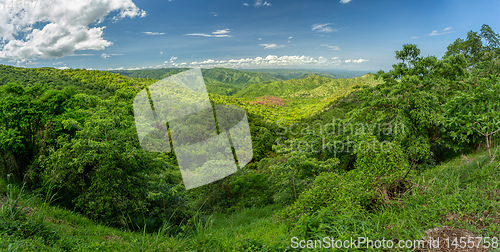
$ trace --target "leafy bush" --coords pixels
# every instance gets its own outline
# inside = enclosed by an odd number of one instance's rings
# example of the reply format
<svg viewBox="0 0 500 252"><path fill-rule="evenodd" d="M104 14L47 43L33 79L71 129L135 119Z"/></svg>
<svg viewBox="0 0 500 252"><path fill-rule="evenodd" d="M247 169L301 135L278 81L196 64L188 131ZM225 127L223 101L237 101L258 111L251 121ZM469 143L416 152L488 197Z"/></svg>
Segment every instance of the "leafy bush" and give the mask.
<svg viewBox="0 0 500 252"><path fill-rule="evenodd" d="M144 173L148 167L154 167L159 164L142 150L134 146L135 141L131 118L122 113L101 108L86 120L82 129L78 131L74 139L59 138L59 149L53 149L46 155L40 156L38 162L43 175L42 180L46 183L53 185L58 190L58 194L61 198L58 202L68 207L76 209L93 219L114 225L126 226L128 217L135 216L145 213L147 207L146 198L147 183Z"/></svg>
<svg viewBox="0 0 500 252"><path fill-rule="evenodd" d="M266 175L250 170L245 174L237 177L229 183L230 192L237 197L237 207L242 207L263 206L271 202L271 194L269 190L269 186Z"/></svg>
<svg viewBox="0 0 500 252"><path fill-rule="evenodd" d="M281 212L280 216L290 220L298 220L315 215L320 210L324 208L330 209L334 212L341 212L345 210L352 211L373 211L382 203L387 196L389 188L403 178L408 169L408 165L405 157L400 147L394 144L390 150L384 150L376 146L381 146L374 136L367 135L357 136L354 142L356 143L356 160L355 169L345 172L324 172L316 177L311 188L303 193L293 204L285 210ZM365 149L361 147L360 143L364 143L372 148Z"/></svg>

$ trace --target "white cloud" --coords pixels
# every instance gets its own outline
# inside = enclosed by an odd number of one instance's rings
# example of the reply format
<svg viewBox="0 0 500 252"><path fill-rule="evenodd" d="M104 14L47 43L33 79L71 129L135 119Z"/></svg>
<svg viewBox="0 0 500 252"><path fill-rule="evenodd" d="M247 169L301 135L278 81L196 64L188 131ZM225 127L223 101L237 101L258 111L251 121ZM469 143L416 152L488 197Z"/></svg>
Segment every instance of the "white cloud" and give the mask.
<svg viewBox="0 0 500 252"><path fill-rule="evenodd" d="M195 36L212 37L219 37L217 38L224 37L231 37L233 36L228 34L232 31L229 29L224 29L222 30L217 30L213 32L210 34L201 33L197 33L185 34L186 35L191 36Z"/></svg>
<svg viewBox="0 0 500 252"><path fill-rule="evenodd" d="M453 27L448 27L440 31L436 30L432 31L428 36L435 36L447 34L452 33L451 28Z"/></svg>
<svg viewBox="0 0 500 252"><path fill-rule="evenodd" d="M212 33L212 34L217 35L224 35L230 33L230 29L225 29L221 30L217 30Z"/></svg>
<svg viewBox="0 0 500 252"><path fill-rule="evenodd" d="M270 2L261 0L255 0L255 3L252 5L255 7L267 6L269 7L273 5ZM247 2L243 3L244 6L250 6Z"/></svg>
<svg viewBox="0 0 500 252"><path fill-rule="evenodd" d="M94 54L71 54L67 56L78 56L76 57L85 56L94 56Z"/></svg>
<svg viewBox="0 0 500 252"><path fill-rule="evenodd" d="M265 48L263 49L274 49L281 48L285 47L285 45L269 44L258 44L263 47Z"/></svg>
<svg viewBox="0 0 500 252"><path fill-rule="evenodd" d="M227 60L207 59L202 61L182 62L174 62L166 61L161 65L146 66L126 69L127 70L149 69L169 67L194 67L211 68L215 67L230 68L266 68L270 67L285 68L301 67L322 68L329 68L341 66L344 64L349 68L350 63L358 63L367 62L369 61L364 59L350 60L343 60L338 57L328 58L321 56L317 58L303 55L302 56L294 55L276 56L278 55L268 55L263 57L232 59ZM122 68L108 69L109 70L126 70Z"/></svg>
<svg viewBox="0 0 500 252"><path fill-rule="evenodd" d="M113 44L102 37L105 26L97 26L111 13L116 13L112 20L117 21L123 18L145 17L147 12L139 9L131 0L102 0L98 1L90 0L69 1L65 0L51 0L50 3L45 1L26 1L30 4L0 12L0 59L6 59L21 62L39 58L56 58L73 55L75 51L84 50L102 50Z"/></svg>
<svg viewBox="0 0 500 252"><path fill-rule="evenodd" d="M334 32L340 30L338 29L334 29L330 26L333 24L329 23L323 23L321 24L313 24L311 27L312 31L320 32L325 33Z"/></svg>
<svg viewBox="0 0 500 252"><path fill-rule="evenodd" d="M258 38L259 41L264 40L262 38Z"/></svg>
<svg viewBox="0 0 500 252"><path fill-rule="evenodd" d="M344 61L346 62L344 63L356 63L360 64L359 63L367 62L370 60L363 59L351 60L353 59L349 59Z"/></svg>
<svg viewBox="0 0 500 252"><path fill-rule="evenodd" d="M144 34L150 36L164 35L166 33L156 32L141 32Z"/></svg>
<svg viewBox="0 0 500 252"><path fill-rule="evenodd" d="M55 67L56 69L65 70L70 68L66 66L61 66L63 67Z"/></svg>
<svg viewBox="0 0 500 252"><path fill-rule="evenodd" d="M104 59L106 59L112 56L119 56L124 54L110 54L102 53L100 57Z"/></svg>
<svg viewBox="0 0 500 252"><path fill-rule="evenodd" d="M164 63L174 63L176 59L177 61L178 57L174 56L172 56L169 61L165 61Z"/></svg>
<svg viewBox="0 0 500 252"><path fill-rule="evenodd" d="M332 50L336 51L341 50L339 46L332 46L328 44L323 44L319 46L321 46L326 47Z"/></svg>
<svg viewBox="0 0 500 252"><path fill-rule="evenodd" d="M345 4L350 2L352 0L340 0L340 4L341 3Z"/></svg>
<svg viewBox="0 0 500 252"><path fill-rule="evenodd" d="M214 67L237 68L252 68L275 67L304 67L308 66L315 67L334 67L342 64L354 62L355 63L360 63L366 61L362 59L356 60L348 60L348 62L341 60L337 57L331 58L320 57L316 58L308 56L287 55L283 56L271 55L263 57L247 58L223 60L210 59L202 61L175 63L170 64L171 67L197 67L210 68Z"/></svg>
<svg viewBox="0 0 500 252"><path fill-rule="evenodd" d="M218 15L218 13L214 12L210 12L211 15L215 17L219 16Z"/></svg>

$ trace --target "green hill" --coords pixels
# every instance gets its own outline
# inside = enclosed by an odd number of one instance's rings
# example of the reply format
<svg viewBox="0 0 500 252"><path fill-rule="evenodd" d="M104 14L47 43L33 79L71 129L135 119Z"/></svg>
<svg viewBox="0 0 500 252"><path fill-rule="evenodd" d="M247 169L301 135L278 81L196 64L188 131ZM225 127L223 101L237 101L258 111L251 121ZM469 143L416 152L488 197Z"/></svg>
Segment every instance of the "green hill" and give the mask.
<svg viewBox="0 0 500 252"><path fill-rule="evenodd" d="M283 80L265 73L259 73L223 68L213 68L211 69L202 69L202 73L206 82L207 90L210 93L222 95L230 95L234 94L246 86L252 84L265 82L278 81ZM159 80L189 69L187 68L163 68L161 69L131 70L114 70L110 72L119 74L134 78L146 78Z"/></svg>
<svg viewBox="0 0 500 252"><path fill-rule="evenodd" d="M242 88L250 84L267 82L278 81L283 80L265 73L258 73L246 71L232 69L226 68L212 68L210 69L203 69L202 73L205 79L208 84L218 82L229 84L231 84L237 87Z"/></svg>
<svg viewBox="0 0 500 252"><path fill-rule="evenodd" d="M133 78L141 78L158 79L156 80L162 79L175 74L188 70L190 68L163 68L161 69L155 69L133 70L111 70L108 72L116 73L127 76Z"/></svg>
<svg viewBox="0 0 500 252"><path fill-rule="evenodd" d="M207 84L216 83L220 83L231 84L239 88L242 88L249 84L283 80L266 73L253 72L224 68L212 68L210 69L202 69L202 73ZM163 68L159 69L131 70L112 70L108 72L121 74L133 78L137 78L162 79L189 69L190 68Z"/></svg>
<svg viewBox="0 0 500 252"><path fill-rule="evenodd" d="M366 75L362 77L347 79L335 79L314 75L313 75L302 79L297 79L268 83L255 84L250 85L233 96L238 97L250 98L266 95L271 95L284 98L297 98L301 97L308 98L321 98L333 95L345 87L357 85L374 85L376 82L371 75Z"/></svg>
<svg viewBox="0 0 500 252"><path fill-rule="evenodd" d="M350 79L334 79L318 76L313 76L303 79L290 80L267 83L252 84L230 97L222 96L214 94L210 98L220 104L232 104L243 107L249 112L255 114L262 115L265 120L272 122L276 122L282 120L284 124L289 124L323 112L331 102L346 96L364 86L374 86L381 82L372 74L367 74L361 77Z"/></svg>
<svg viewBox="0 0 500 252"><path fill-rule="evenodd" d="M316 88L325 84L333 80L332 79L315 75L307 78L301 79L297 79L267 83L252 84L248 86L239 92L234 96L239 97L254 97L266 95L271 95L281 97L287 97L298 91L303 90L308 90Z"/></svg>

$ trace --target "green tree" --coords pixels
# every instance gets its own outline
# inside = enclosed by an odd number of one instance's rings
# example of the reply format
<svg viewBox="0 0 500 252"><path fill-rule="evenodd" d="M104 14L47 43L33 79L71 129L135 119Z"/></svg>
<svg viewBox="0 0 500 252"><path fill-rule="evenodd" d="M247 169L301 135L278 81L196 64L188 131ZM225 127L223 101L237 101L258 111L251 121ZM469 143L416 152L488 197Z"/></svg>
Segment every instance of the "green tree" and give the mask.
<svg viewBox="0 0 500 252"><path fill-rule="evenodd" d="M449 126L451 134L462 142L467 142L471 139L467 137L475 132L481 135L485 141L489 156L492 157L491 149L492 145L492 136L496 133L500 131L500 111L499 107L500 103L498 96L500 92L500 79L496 75L481 80L479 85L469 92L459 91L446 105L446 111L447 125Z"/></svg>
<svg viewBox="0 0 500 252"><path fill-rule="evenodd" d="M490 26L483 24L479 32L469 31L466 39L459 38L449 45L445 54L446 57L462 54L469 63L467 67L469 70L473 70L482 65L483 67L479 67L478 72L483 72L486 70L493 70L493 72L486 73L489 74L481 77L486 77L493 73L498 74L499 67L498 61L496 69L488 68L484 67L484 63L486 61L490 61L494 59L498 59L500 52L500 35L495 33Z"/></svg>
<svg viewBox="0 0 500 252"><path fill-rule="evenodd" d="M73 94L72 89L56 90L48 90L47 86L36 84L32 86L24 87L17 83L10 83L0 88L0 140L0 146L1 156L3 160L1 173L13 173L18 180L23 180L28 169L38 154L45 148L49 137L48 130L54 118L64 112L64 104Z"/></svg>

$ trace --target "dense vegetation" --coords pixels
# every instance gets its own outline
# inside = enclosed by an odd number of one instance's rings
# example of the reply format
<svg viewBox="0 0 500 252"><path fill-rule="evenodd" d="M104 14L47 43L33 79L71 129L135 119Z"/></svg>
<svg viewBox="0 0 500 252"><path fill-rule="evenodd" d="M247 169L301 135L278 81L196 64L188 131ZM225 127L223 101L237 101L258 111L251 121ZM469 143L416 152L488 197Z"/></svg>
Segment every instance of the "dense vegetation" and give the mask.
<svg viewBox="0 0 500 252"><path fill-rule="evenodd" d="M265 73L257 73L245 71L221 68L213 68L211 69L203 69L202 71L208 91L213 94L227 95L231 95L237 92L246 86L252 84L265 82L278 81L283 80ZM164 69L130 70L124 70L110 71L134 78L143 78L159 80L181 72L187 70L187 68L162 68Z"/></svg>
<svg viewBox="0 0 500 252"><path fill-rule="evenodd" d="M500 89L500 36L484 24L479 32L468 32L466 39L458 39L448 47L444 57L421 56L417 45L405 45L395 54L399 62L389 71L348 79L336 79L315 75L299 79L281 80L267 74L224 69L204 70L207 85L214 85L210 97L214 104L231 104L245 108L248 113L253 146L253 161L236 173L213 183L186 191L173 153L151 153L141 149L136 134L132 101L137 93L160 78L177 73L186 69L163 69L132 77L135 72L114 73L82 70L30 69L0 66L0 200L0 248L34 251L46 250L165 251L188 250L211 251L274 251L293 250L290 238L308 239L366 237L373 239L421 239L427 229L445 225L470 230L479 236L500 237L499 163L496 152L500 127L499 95Z"/></svg>

